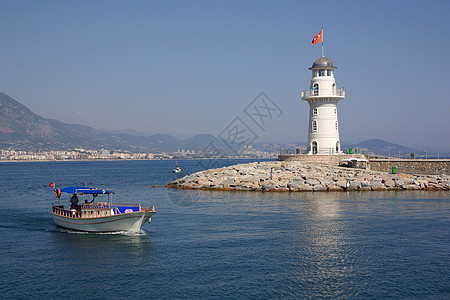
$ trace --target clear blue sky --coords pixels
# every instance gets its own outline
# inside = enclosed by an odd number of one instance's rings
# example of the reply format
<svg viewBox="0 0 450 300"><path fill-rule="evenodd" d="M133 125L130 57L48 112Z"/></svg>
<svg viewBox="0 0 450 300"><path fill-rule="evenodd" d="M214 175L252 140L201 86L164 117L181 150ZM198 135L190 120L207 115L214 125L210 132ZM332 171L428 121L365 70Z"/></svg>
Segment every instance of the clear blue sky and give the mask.
<svg viewBox="0 0 450 300"><path fill-rule="evenodd" d="M246 121L243 110L262 90L283 110L283 115L270 121L265 132L254 128L259 137L255 142L269 141L307 143L308 104L300 99L300 91L309 88L311 74L308 68L322 54L320 45L312 46L311 39L324 27L325 54L338 68L335 75L338 87L345 87L348 97L338 104L341 144L356 142L370 138L379 138L408 146L450 149L450 27L449 23L450 1L59 1L14 1L0 0L0 90L44 117L105 129L133 129L150 133L166 133L180 137L191 134L206 133L217 135L237 116Z"/></svg>

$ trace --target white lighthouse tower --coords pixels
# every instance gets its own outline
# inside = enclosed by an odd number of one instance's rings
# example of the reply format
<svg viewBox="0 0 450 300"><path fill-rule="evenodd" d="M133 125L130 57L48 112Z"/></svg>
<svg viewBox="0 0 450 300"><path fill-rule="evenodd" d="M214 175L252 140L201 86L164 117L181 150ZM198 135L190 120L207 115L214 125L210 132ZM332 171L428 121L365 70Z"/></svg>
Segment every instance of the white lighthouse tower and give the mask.
<svg viewBox="0 0 450 300"><path fill-rule="evenodd" d="M345 90L336 88L334 73L337 68L332 63L330 59L322 56L315 61L311 67L312 75L310 89L302 92L301 96L303 100L307 101L310 107L307 152L307 154L331 155L341 153L340 146L338 121L337 112L337 102L345 98Z"/></svg>

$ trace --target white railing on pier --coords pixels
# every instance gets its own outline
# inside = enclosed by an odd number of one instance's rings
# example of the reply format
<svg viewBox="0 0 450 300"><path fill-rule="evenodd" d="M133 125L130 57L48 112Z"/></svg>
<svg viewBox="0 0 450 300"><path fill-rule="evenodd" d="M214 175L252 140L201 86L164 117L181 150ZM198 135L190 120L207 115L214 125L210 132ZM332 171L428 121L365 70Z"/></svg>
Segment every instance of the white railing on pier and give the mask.
<svg viewBox="0 0 450 300"><path fill-rule="evenodd" d="M301 92L301 97L304 98L317 96L318 97L334 96L345 97L345 91L342 87L342 89L323 89L315 90L309 89L311 90L305 90Z"/></svg>

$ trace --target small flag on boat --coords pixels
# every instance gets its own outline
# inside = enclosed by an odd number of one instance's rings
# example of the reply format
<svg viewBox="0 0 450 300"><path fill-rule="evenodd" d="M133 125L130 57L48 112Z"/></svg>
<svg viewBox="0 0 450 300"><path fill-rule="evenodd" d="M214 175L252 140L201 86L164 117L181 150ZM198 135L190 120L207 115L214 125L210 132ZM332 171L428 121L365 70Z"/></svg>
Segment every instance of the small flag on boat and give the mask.
<svg viewBox="0 0 450 300"><path fill-rule="evenodd" d="M49 187L55 187L55 183L49 183Z"/></svg>
<svg viewBox="0 0 450 300"><path fill-rule="evenodd" d="M323 30L322 28L321 32L320 32L313 38L312 43L314 45L318 43L323 42Z"/></svg>

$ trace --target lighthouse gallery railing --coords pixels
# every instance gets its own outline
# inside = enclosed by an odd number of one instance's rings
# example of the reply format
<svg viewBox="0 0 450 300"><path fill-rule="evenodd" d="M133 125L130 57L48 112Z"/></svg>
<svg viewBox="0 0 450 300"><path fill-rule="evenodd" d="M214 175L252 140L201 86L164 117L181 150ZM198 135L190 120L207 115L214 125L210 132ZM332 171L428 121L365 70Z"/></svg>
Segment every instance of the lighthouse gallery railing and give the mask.
<svg viewBox="0 0 450 300"><path fill-rule="evenodd" d="M301 92L301 96L302 98L306 97L319 96L317 97L324 96L336 96L345 97L345 91L342 87L342 89L323 89L315 90L311 89L309 90L305 90Z"/></svg>

